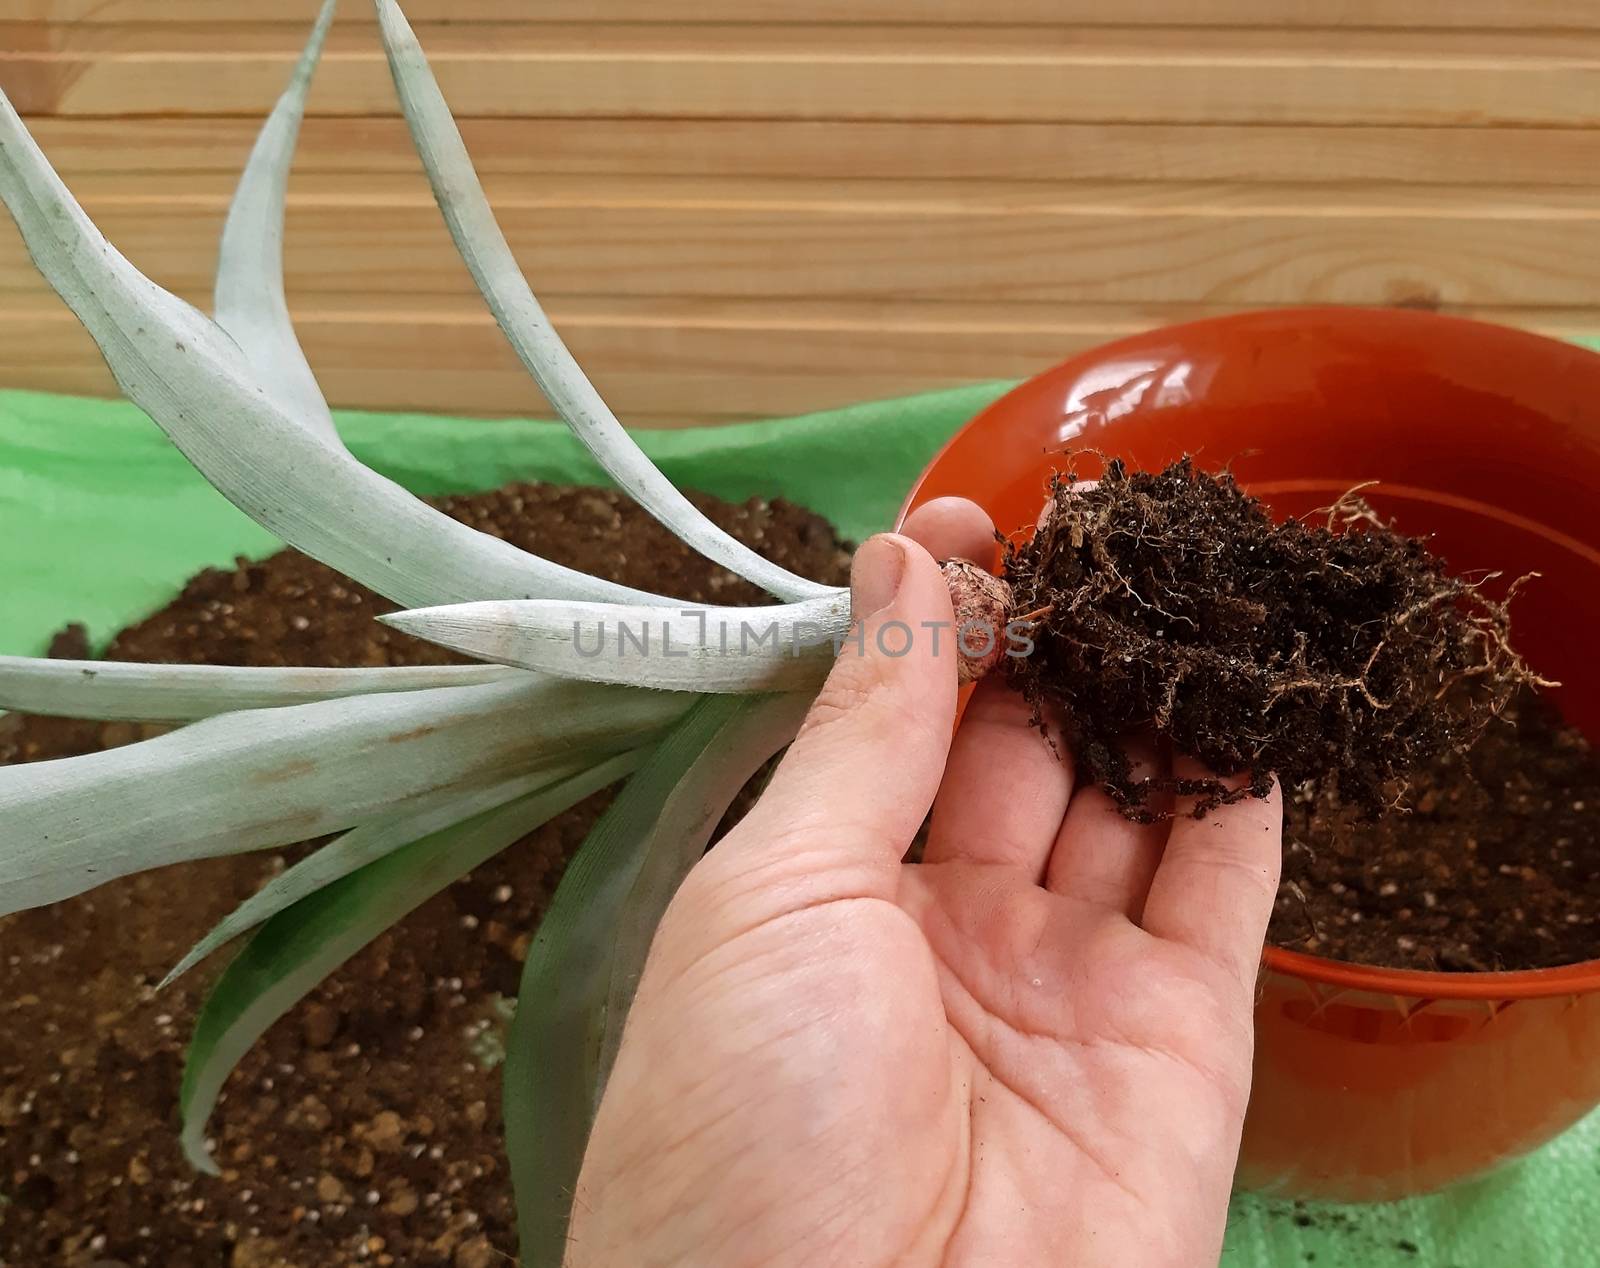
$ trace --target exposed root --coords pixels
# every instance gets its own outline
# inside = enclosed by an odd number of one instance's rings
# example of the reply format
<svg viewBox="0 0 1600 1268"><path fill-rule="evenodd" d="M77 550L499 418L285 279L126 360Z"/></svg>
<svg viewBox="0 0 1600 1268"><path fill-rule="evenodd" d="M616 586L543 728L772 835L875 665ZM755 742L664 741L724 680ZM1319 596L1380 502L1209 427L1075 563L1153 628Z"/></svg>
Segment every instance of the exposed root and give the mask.
<svg viewBox="0 0 1600 1268"><path fill-rule="evenodd" d="M1512 647L1508 604L1527 577L1491 596L1492 574L1470 582L1450 574L1420 541L1399 535L1353 489L1319 513L1320 521L1275 523L1228 475L1205 475L1185 459L1158 474L1132 473L1112 460L1095 488L1081 489L1070 474L1055 481L1051 507L1030 544L1008 550L1006 568L1023 621L1035 622L1033 655L1008 662L1008 672L1042 722L1048 705L1061 705L1073 753L1131 818L1153 818L1156 793L1195 799L1195 813L1268 790L1273 773L1290 785L1332 773L1345 800L1375 812L1394 801L1408 771L1444 752L1464 752L1521 687L1548 685ZM1140 728L1152 729L1217 773L1218 779L1135 779L1121 738Z"/></svg>

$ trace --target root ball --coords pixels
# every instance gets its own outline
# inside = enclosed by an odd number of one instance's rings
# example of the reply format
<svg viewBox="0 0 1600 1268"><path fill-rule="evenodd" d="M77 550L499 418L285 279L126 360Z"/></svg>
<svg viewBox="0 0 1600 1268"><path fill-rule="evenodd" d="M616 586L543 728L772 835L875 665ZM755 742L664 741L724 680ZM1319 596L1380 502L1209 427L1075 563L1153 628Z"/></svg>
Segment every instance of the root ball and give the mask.
<svg viewBox="0 0 1600 1268"><path fill-rule="evenodd" d="M1032 656L1006 660L1006 673L1033 706L1037 723L1060 707L1071 749L1085 775L1109 791L1131 818L1156 817L1152 797L1170 792L1197 797L1196 812L1269 789L1274 774L1290 786L1315 777L1332 777L1345 801L1375 813L1402 795L1406 773L1449 752L1465 752L1521 686L1541 683L1510 644L1509 589L1495 600L1478 584L1452 576L1422 542L1393 531L1360 498L1349 493L1313 523L1291 520L1279 524L1229 476L1202 473L1187 458L1158 473L1131 472L1112 460L1095 488L1079 489L1070 476L1054 481L1051 510L1031 542L1007 551L1006 570L1019 612L1040 611ZM1124 741L1137 730L1153 731L1229 780L1134 779Z"/></svg>

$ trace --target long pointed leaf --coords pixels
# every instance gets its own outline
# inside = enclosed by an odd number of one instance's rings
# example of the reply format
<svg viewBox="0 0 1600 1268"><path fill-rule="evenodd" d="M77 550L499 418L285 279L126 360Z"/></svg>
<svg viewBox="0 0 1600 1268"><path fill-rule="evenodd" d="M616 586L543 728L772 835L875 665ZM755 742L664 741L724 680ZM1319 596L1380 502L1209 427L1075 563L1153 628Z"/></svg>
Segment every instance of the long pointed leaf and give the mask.
<svg viewBox="0 0 1600 1268"><path fill-rule="evenodd" d="M579 680L713 693L798 690L817 686L826 675L835 640L843 638L851 619L849 593L843 592L792 604L746 608L666 608L566 602L561 600L489 601L391 613L378 618L394 628L481 659Z"/></svg>
<svg viewBox="0 0 1600 1268"><path fill-rule="evenodd" d="M266 1029L343 962L410 911L530 831L635 768L639 755L625 752L577 776L419 840L307 896L263 925L226 969L203 1005L190 1045L180 1095L184 1149L194 1167L214 1174L217 1169L205 1147L205 1126L222 1085L238 1061Z"/></svg>
<svg viewBox="0 0 1600 1268"><path fill-rule="evenodd" d="M284 707L343 697L515 680L517 670L481 665L417 666L342 669L150 664L0 656L0 709L60 717L153 722L185 722L239 710Z"/></svg>
<svg viewBox="0 0 1600 1268"><path fill-rule="evenodd" d="M706 698L659 744L587 838L570 864L531 945L507 1042L504 1095L508 1150L517 1201L522 1263L553 1268L563 1262L570 1207L602 1080L601 1064L614 1046L607 1029L619 1030L659 916L736 792L767 757L793 734L808 704L806 696Z"/></svg>
<svg viewBox="0 0 1600 1268"><path fill-rule="evenodd" d="M684 803L684 818L694 816L693 804L697 798L705 809L689 825L662 821L650 827L638 847L638 872L615 919L594 1100L597 1104L609 1076L637 988L659 924L684 879L705 852L711 833L733 800L761 765L793 741L812 700L811 694L790 694L758 697L722 711L723 721L667 799L662 818L667 821L678 803Z"/></svg>
<svg viewBox="0 0 1600 1268"><path fill-rule="evenodd" d="M283 289L283 237L287 180L310 84L338 0L325 0L289 83L259 133L229 209L220 244L213 308L216 323L236 341L264 385L277 397L289 415L341 447L328 406L294 332Z"/></svg>
<svg viewBox="0 0 1600 1268"><path fill-rule="evenodd" d="M314 892L412 842L579 773L593 763L589 760L580 759L467 794L447 794L366 822L346 832L271 879L203 936L168 973L160 985L162 989L217 949Z"/></svg>
<svg viewBox="0 0 1600 1268"><path fill-rule="evenodd" d="M6 96L0 92L0 194L20 228L33 261L95 339L123 393L149 415L217 490L259 523L299 549L406 606L489 598L561 597L649 603L660 599L550 563L453 520L366 467L285 409L234 342L215 322L144 277L100 234L45 159Z"/></svg>
<svg viewBox="0 0 1600 1268"><path fill-rule="evenodd" d="M280 845L337 832L409 800L455 789L470 791L591 753L596 757L637 746L689 708L693 696L538 680L372 695L285 708L220 715L142 743L79 757L21 765L0 770L0 914L66 898L119 876L179 861Z"/></svg>
<svg viewBox="0 0 1600 1268"><path fill-rule="evenodd" d="M654 466L610 410L560 338L529 287L496 220L457 127L411 27L394 0L375 0L382 38L392 74L414 141L455 244L503 332L554 408L601 465L634 500L705 557L754 582L781 599L800 600L828 593L830 588L801 577L761 557L712 523Z"/></svg>

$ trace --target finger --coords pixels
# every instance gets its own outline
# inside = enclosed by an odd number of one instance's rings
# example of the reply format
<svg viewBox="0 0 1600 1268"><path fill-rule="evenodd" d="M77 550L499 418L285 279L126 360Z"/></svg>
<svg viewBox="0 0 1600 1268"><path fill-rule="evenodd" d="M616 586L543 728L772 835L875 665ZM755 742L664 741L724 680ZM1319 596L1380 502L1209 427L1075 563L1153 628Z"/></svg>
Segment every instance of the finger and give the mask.
<svg viewBox="0 0 1600 1268"><path fill-rule="evenodd" d="M1004 865L1018 870L1038 884L1073 791L1073 765L1031 724L1031 709L1021 696L991 677L980 682L960 722L935 804L923 862L931 864L961 860Z"/></svg>
<svg viewBox="0 0 1600 1268"><path fill-rule="evenodd" d="M1231 970L1248 989L1252 989L1280 877L1282 814L1281 791L1276 782L1267 798L1248 797L1231 805L1218 807L1199 819L1185 817L1173 819L1164 853L1151 885L1142 922L1149 933L1186 945ZM1174 773L1186 777L1206 777L1206 772L1197 763L1181 758L1174 762Z"/></svg>
<svg viewBox="0 0 1600 1268"><path fill-rule="evenodd" d="M956 558L967 559L992 570L998 559L998 547L991 518L975 503L960 497L941 497L919 506L904 521L901 531L924 547L937 560Z"/></svg>
<svg viewBox="0 0 1600 1268"><path fill-rule="evenodd" d="M1115 800L1099 787L1083 787L1069 804L1049 858L1044 886L1053 892L1077 898L1121 913L1138 922L1169 835L1167 822L1135 823L1123 815ZM1164 774L1166 763L1155 737L1143 733L1127 741L1132 779L1143 779ZM1157 812L1166 809L1165 798L1156 798L1150 808Z"/></svg>
<svg viewBox="0 0 1600 1268"><path fill-rule="evenodd" d="M885 534L870 539L858 552L852 570L852 606L861 614L799 732L759 801L719 848L725 851L789 849L805 853L813 870L891 871L870 882L893 888L899 860L924 819L940 783L949 749L956 704L956 658L948 646L934 647L929 626L952 621L950 596L938 565L924 549L904 536Z"/></svg>

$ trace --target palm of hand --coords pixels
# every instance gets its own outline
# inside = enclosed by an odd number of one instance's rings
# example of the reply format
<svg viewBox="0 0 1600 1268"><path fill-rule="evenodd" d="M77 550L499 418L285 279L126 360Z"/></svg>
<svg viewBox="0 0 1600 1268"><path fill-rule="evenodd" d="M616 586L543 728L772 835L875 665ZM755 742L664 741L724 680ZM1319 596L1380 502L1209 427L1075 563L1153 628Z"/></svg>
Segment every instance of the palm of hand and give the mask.
<svg viewBox="0 0 1600 1268"><path fill-rule="evenodd" d="M971 1082L966 1101L973 1135L985 1148L969 1160L970 1181L944 1252L922 1262L945 1264L1198 1265L1215 1261L1250 1080L1250 990L1225 966L1184 946L1150 936L1116 911L992 874L1000 868L953 865L907 871L905 890L937 969L951 1059Z"/></svg>
<svg viewBox="0 0 1600 1268"><path fill-rule="evenodd" d="M1070 773L1003 691L981 689L945 762L953 697L947 668L908 695L891 690L903 664L843 662L765 798L689 878L659 932L592 1140L574 1209L571 1264L729 1265L1195 1266L1216 1260L1248 1086L1254 965L1276 881L1277 802L1242 803L1206 818L1150 827L1126 823L1097 790L1072 790ZM902 866L900 856L938 787L926 863ZM861 728L891 739L894 766L861 771ZM852 811L851 783L876 791L875 810Z"/></svg>

